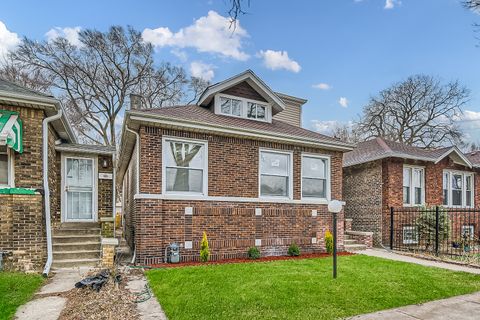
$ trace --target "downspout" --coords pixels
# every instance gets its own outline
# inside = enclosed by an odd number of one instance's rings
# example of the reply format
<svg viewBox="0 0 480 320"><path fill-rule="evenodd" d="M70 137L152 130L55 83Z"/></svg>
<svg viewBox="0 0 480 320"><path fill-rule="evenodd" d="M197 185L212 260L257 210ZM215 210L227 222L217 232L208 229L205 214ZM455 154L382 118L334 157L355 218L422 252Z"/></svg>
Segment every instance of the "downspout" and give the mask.
<svg viewBox="0 0 480 320"><path fill-rule="evenodd" d="M62 116L62 109L59 109L57 114L50 117L45 118L43 121L43 146L42 150L43 154L43 183L44 195L45 217L45 221L47 244L47 260L43 272L44 277L48 276L53 260L52 246L51 225L50 197L49 183L48 168L48 126L50 122L60 119Z"/></svg>
<svg viewBox="0 0 480 320"><path fill-rule="evenodd" d="M139 172L140 166L139 164L140 160L140 137L139 135L136 131L132 130L126 125L125 128L127 131L133 133L136 137L136 165L136 187L135 194L139 194L140 174L140 170ZM133 264L135 263L136 255L136 242L134 239L134 251L131 263Z"/></svg>
<svg viewBox="0 0 480 320"><path fill-rule="evenodd" d="M116 169L115 171L116 165L116 154L115 152L112 156L112 166L113 170L112 185L113 192L112 199L112 213L114 221L113 228L113 236L115 239L116 235Z"/></svg>

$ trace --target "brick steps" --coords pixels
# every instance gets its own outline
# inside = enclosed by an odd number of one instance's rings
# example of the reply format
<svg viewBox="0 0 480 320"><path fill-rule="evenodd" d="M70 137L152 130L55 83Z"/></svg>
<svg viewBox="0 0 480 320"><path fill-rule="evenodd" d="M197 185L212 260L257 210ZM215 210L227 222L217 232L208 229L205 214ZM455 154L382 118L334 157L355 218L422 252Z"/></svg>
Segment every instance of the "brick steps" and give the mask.
<svg viewBox="0 0 480 320"><path fill-rule="evenodd" d="M344 237L344 247L345 251L350 252L352 252L362 250L366 250L367 248L368 247L364 244L360 243L351 236L352 235L345 234Z"/></svg>
<svg viewBox="0 0 480 320"><path fill-rule="evenodd" d="M101 230L99 227L98 223L63 223L60 227L54 230L52 238L53 244L53 268L64 268L80 266L95 266L100 262L101 248Z"/></svg>

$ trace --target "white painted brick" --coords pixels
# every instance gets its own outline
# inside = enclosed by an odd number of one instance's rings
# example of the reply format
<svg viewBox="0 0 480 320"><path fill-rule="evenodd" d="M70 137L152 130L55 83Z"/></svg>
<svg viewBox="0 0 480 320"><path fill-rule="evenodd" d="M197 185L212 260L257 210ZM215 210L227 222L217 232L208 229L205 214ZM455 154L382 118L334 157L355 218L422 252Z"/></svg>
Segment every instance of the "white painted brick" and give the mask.
<svg viewBox="0 0 480 320"><path fill-rule="evenodd" d="M316 237L312 237L311 242L312 244L316 244L317 242L317 238Z"/></svg>
<svg viewBox="0 0 480 320"><path fill-rule="evenodd" d="M193 207L185 207L185 215L193 215Z"/></svg>
<svg viewBox="0 0 480 320"><path fill-rule="evenodd" d="M312 216L315 217L319 214L318 213L317 210L313 209L315 210L312 210Z"/></svg>
<svg viewBox="0 0 480 320"><path fill-rule="evenodd" d="M262 240L260 239L255 239L255 246L261 246L262 244Z"/></svg>
<svg viewBox="0 0 480 320"><path fill-rule="evenodd" d="M193 242L191 241L185 241L184 246L185 249L192 249L193 247Z"/></svg>
<svg viewBox="0 0 480 320"><path fill-rule="evenodd" d="M255 208L255 215L257 216L261 216L262 214L262 209L260 208Z"/></svg>

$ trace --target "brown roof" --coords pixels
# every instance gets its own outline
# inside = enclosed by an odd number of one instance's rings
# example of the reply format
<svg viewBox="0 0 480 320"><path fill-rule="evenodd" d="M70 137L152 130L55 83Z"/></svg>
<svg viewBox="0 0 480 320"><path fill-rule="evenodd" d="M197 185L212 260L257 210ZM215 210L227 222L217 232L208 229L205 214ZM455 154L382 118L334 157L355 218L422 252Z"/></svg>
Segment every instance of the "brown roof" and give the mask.
<svg viewBox="0 0 480 320"><path fill-rule="evenodd" d="M343 166L346 167L385 158L392 157L430 161L436 162L443 156L450 152L457 151L455 152L462 154L459 150L454 147L449 147L434 149L426 149L419 147L411 146L396 142L390 141L378 137L371 140L359 143L354 150L344 154L343 162Z"/></svg>
<svg viewBox="0 0 480 320"><path fill-rule="evenodd" d="M315 140L319 143L324 143L347 147L352 147L351 145L335 138L320 134L316 132L292 125L286 123L275 119L271 123L222 115L216 114L206 108L195 105L188 105L184 106L175 106L152 109L136 110L132 112L159 116L205 124L210 125L226 127L230 129L236 129L262 131L266 134L270 133L281 134L299 139L304 139Z"/></svg>

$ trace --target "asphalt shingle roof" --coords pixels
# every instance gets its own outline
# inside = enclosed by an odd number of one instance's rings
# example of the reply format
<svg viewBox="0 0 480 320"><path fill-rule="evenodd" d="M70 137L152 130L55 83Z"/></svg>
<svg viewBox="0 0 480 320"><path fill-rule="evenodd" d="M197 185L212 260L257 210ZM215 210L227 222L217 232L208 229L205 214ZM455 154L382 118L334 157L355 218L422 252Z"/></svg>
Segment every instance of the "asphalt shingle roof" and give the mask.
<svg viewBox="0 0 480 320"><path fill-rule="evenodd" d="M52 98L52 96L47 94L28 89L13 82L2 79L0 79L0 92L4 92L11 93L40 98Z"/></svg>
<svg viewBox="0 0 480 320"><path fill-rule="evenodd" d="M227 127L234 129L242 129L262 131L268 133L282 134L300 139L304 138L318 141L320 143L327 143L349 147L352 145L342 142L341 140L331 137L277 120L273 119L271 123L252 120L216 114L206 108L195 105L187 105L185 106L175 106L152 109L134 110L138 112L177 119Z"/></svg>
<svg viewBox="0 0 480 320"><path fill-rule="evenodd" d="M371 140L359 143L354 150L344 154L343 165L345 167L368 162L384 158L391 157L422 159L429 161L435 161L453 147L449 147L434 149L427 149L411 146L396 142L390 141L378 137Z"/></svg>

